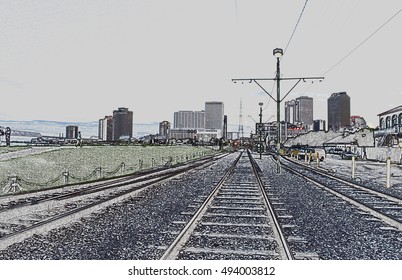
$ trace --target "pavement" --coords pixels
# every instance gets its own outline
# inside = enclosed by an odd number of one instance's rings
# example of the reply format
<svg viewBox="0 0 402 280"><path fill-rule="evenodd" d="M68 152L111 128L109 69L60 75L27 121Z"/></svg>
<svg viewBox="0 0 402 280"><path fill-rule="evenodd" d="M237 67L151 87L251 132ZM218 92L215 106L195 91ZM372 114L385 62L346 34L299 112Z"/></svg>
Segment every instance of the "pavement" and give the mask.
<svg viewBox="0 0 402 280"><path fill-rule="evenodd" d="M29 155L40 154L42 153L60 149L62 147L32 147L30 148L24 149L22 150L4 153L1 153L0 156L0 161L5 161L11 159L28 156Z"/></svg>

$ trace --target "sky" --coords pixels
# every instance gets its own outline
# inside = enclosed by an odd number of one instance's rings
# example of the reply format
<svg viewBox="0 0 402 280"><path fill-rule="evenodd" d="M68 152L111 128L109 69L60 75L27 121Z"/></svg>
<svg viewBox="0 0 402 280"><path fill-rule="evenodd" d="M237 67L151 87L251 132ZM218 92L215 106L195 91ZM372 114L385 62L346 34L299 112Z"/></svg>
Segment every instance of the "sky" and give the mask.
<svg viewBox="0 0 402 280"><path fill-rule="evenodd" d="M259 102L263 102L263 121L275 120L276 103L254 83L233 83L232 78L274 78L276 70L276 60L272 53L274 48L286 48L306 1L302 0L129 0L98 0L94 1L68 0L48 1L0 0L0 120L48 120L73 122L96 121L119 107L127 107L134 112L134 123L173 121L173 112L181 110L203 110L206 101L223 101L229 124L239 125L240 105L242 101L243 128L246 133L253 129L259 113ZM325 81L300 83L281 103L282 116L285 101L304 95L314 97L314 119L327 119L327 100L332 93L346 91L351 98L351 115L362 115L370 125L378 125L377 114L402 104L401 68L402 64L402 11L348 57L332 69L339 61L365 40L402 8L400 0L365 1L361 0L309 0L281 62L281 74L283 78L296 77L325 76ZM289 91L295 82L281 81L281 98ZM264 81L263 86L269 93L274 90L273 81Z"/></svg>

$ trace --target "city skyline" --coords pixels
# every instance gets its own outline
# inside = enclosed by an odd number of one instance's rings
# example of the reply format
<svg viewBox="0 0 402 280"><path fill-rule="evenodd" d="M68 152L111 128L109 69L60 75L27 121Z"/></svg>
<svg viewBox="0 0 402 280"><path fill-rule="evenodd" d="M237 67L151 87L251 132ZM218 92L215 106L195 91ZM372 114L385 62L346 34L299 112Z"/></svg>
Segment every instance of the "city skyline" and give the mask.
<svg viewBox="0 0 402 280"><path fill-rule="evenodd" d="M314 98L314 119L326 119L326 101L333 92L346 91L351 98L351 114L363 116L369 125L378 126L378 114L391 108L402 96L402 87L398 82L398 62L402 61L401 42L397 36L402 17L398 14L345 60L340 60L400 10L400 2L388 0L380 3L368 3L357 0L337 2L327 0L308 3L292 40L287 49L287 44L305 1L256 1L251 5L245 1L206 1L189 3L185 1L120 1L114 2L100 1L93 3L62 1L55 3L40 1L33 5L30 1L0 2L0 22L4 28L0 36L0 96L4 99L0 120L49 120L73 122L95 121L114 108L127 107L133 110L138 123L169 121L173 124L173 111L201 108L206 100L221 100L225 105L225 113L230 124L237 124L240 112L239 101L243 100L243 116L258 117L259 109L258 103L263 102L264 122L276 113L274 102L254 84L232 84L231 78L275 77L275 59L272 55L272 49L279 47L286 50L281 62L282 77L325 76L324 83L300 83L283 102L302 96ZM245 133L255 124L250 118L243 118ZM293 85L282 81L281 92L282 98ZM273 84L267 82L264 86L271 92Z"/></svg>

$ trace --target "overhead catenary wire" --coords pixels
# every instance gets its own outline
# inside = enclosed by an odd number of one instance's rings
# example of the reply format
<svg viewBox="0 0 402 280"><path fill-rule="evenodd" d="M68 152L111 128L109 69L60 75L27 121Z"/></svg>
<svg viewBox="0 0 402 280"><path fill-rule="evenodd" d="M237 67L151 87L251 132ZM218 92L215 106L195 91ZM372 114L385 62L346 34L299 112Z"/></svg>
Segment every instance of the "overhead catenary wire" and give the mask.
<svg viewBox="0 0 402 280"><path fill-rule="evenodd" d="M238 9L237 0L235 0L235 8L236 20L237 30L239 27L238 24L239 26L238 13Z"/></svg>
<svg viewBox="0 0 402 280"><path fill-rule="evenodd" d="M402 8L399 10L390 18L383 24L372 33L364 40L353 49L335 64L325 72L324 72L323 76L324 76L340 64L357 50L371 38L385 26L399 14L402 10Z"/></svg>
<svg viewBox="0 0 402 280"><path fill-rule="evenodd" d="M294 36L299 24L305 10L306 6L308 2L308 0L306 0L303 7L301 12L299 16L295 26L291 35L284 50L284 54L286 53L289 46ZM271 92L273 92L274 88L276 84L276 81L274 81ZM269 104L270 99L269 98L268 102L264 108L264 110L266 109ZM280 59L281 60L283 59L283 55Z"/></svg>
<svg viewBox="0 0 402 280"><path fill-rule="evenodd" d="M287 44L285 48L284 52L285 54L293 38L299 24L305 9L308 2L308 0L306 0L302 10L297 21L293 31Z"/></svg>

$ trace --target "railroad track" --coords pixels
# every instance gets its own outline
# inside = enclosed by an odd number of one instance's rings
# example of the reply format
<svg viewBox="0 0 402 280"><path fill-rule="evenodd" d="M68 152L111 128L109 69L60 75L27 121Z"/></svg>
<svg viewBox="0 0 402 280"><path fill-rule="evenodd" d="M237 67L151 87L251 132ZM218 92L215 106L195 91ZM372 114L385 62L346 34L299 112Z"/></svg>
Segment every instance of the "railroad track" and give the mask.
<svg viewBox="0 0 402 280"><path fill-rule="evenodd" d="M205 168L211 165L225 155L220 155L206 158L186 164L170 168L165 168L145 171L140 173L109 180L100 182L72 186L56 190L42 191L30 194L18 195L11 197L4 197L0 199L1 206L0 211L0 250L4 249L15 242L20 242L26 238L35 234L42 233L84 217L102 208L117 202L128 198L141 199L140 192L157 184L198 168Z"/></svg>
<svg viewBox="0 0 402 280"><path fill-rule="evenodd" d="M238 157L220 180L208 197L201 199L203 203L194 210L182 215L192 215L191 219L181 230L160 259L294 259L289 248L265 191L259 173L259 169L249 153L240 152Z"/></svg>
<svg viewBox="0 0 402 280"><path fill-rule="evenodd" d="M390 229L396 229L402 232L402 199L400 198L381 191L334 176L323 170L313 168L289 159L283 158L283 167L287 170L302 177L323 189L337 196L360 209L369 215L366 219L369 220L378 219L384 222L390 226Z"/></svg>

